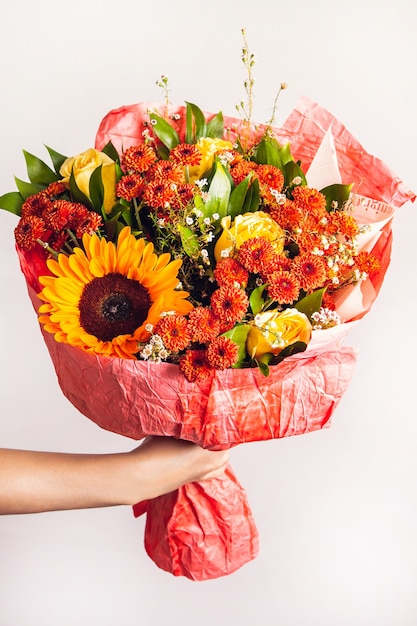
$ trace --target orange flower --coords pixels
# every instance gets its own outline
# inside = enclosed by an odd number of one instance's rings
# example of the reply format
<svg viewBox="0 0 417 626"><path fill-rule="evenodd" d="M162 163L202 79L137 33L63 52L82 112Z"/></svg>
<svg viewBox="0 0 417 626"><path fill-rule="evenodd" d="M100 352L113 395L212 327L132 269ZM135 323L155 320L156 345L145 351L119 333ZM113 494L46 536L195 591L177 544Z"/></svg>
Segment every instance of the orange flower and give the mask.
<svg viewBox="0 0 417 626"><path fill-rule="evenodd" d="M211 309L199 306L191 311L188 316L188 325L187 330L190 337L191 341L202 344L210 343L220 332L220 322Z"/></svg>
<svg viewBox="0 0 417 626"><path fill-rule="evenodd" d="M243 242L239 249L238 256L238 260L249 272L258 274L263 271L276 255L273 244L262 237L254 237Z"/></svg>
<svg viewBox="0 0 417 626"><path fill-rule="evenodd" d="M155 180L148 183L145 187L143 197L144 202L149 206L155 208L164 208L169 206L174 197L174 191L171 186L164 182Z"/></svg>
<svg viewBox="0 0 417 626"><path fill-rule="evenodd" d="M211 307L220 320L227 325L232 325L242 320L247 310L249 303L248 298L244 290L231 286L221 287L214 292L211 297Z"/></svg>
<svg viewBox="0 0 417 626"><path fill-rule="evenodd" d="M234 184L237 185L245 179L250 172L254 172L256 168L256 163L249 161L244 160L240 160L235 165L230 168L230 173L232 177Z"/></svg>
<svg viewBox="0 0 417 626"><path fill-rule="evenodd" d="M161 337L166 348L172 352L178 352L186 348L190 342L190 337L187 326L187 320L185 316L179 315L166 315L159 320L153 330L153 334L157 334Z"/></svg>
<svg viewBox="0 0 417 626"><path fill-rule="evenodd" d="M183 166L194 166L199 164L202 158L202 154L201 153L194 144L181 143L174 147L170 152L170 157L173 161L182 165Z"/></svg>
<svg viewBox="0 0 417 626"><path fill-rule="evenodd" d="M380 262L375 256L368 252L362 250L355 259L355 268L371 277L378 273L381 267Z"/></svg>
<svg viewBox="0 0 417 626"><path fill-rule="evenodd" d="M193 382L205 379L212 373L212 369L208 362L206 352L205 350L187 350L184 356L180 358L179 365L180 369L188 381Z"/></svg>
<svg viewBox="0 0 417 626"><path fill-rule="evenodd" d="M323 215L327 214L326 209L326 199L324 195L316 189L304 186L294 187L293 194L294 202L301 208L317 216Z"/></svg>
<svg viewBox="0 0 417 626"><path fill-rule="evenodd" d="M223 370L231 367L238 361L239 346L229 338L221 336L213 340L207 348L207 359L210 365L215 369Z"/></svg>
<svg viewBox="0 0 417 626"><path fill-rule="evenodd" d="M294 258L292 268L300 283L301 288L306 291L310 291L322 287L326 281L327 275L326 265L321 256L316 255L309 253L304 253Z"/></svg>
<svg viewBox="0 0 417 626"><path fill-rule="evenodd" d="M214 276L219 286L236 285L237 283L240 287L245 288L248 282L249 277L249 273L238 260L231 257L226 257L218 262L214 270Z"/></svg>
<svg viewBox="0 0 417 626"><path fill-rule="evenodd" d="M35 215L28 215L27 217L20 220L14 231L15 239L18 246L24 250L30 250L35 246L38 240L42 238L45 232L45 223L41 218Z"/></svg>
<svg viewBox="0 0 417 626"><path fill-rule="evenodd" d="M128 172L132 171L140 173L147 171L157 158L156 154L153 148L146 144L138 146L133 146L127 149L123 154L121 158L121 165L124 170Z"/></svg>
<svg viewBox="0 0 417 626"><path fill-rule="evenodd" d="M130 201L134 198L138 198L142 191L144 185L142 177L138 174L129 174L122 177L119 181L116 186L116 195L121 198L127 201Z"/></svg>
<svg viewBox="0 0 417 626"><path fill-rule="evenodd" d="M281 304L291 304L298 299L300 290L300 283L295 274L284 270L279 270L267 276L267 289L269 297Z"/></svg>
<svg viewBox="0 0 417 626"><path fill-rule="evenodd" d="M284 177L280 169L272 165L264 164L259 164L256 169L256 174L258 177L261 185L265 185L268 189L271 188L278 192L281 192L284 184Z"/></svg>

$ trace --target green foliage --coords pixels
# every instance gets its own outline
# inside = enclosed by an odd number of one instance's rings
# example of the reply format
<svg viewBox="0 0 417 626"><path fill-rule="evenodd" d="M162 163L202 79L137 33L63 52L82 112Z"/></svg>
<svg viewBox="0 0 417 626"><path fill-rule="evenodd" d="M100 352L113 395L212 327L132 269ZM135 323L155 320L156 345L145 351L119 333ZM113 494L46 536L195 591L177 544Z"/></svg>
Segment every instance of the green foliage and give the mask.
<svg viewBox="0 0 417 626"><path fill-rule="evenodd" d="M328 212L335 210L341 210L349 198L353 185L353 184L346 185L342 184L334 184L324 188L320 190L322 194L326 197L326 208Z"/></svg>
<svg viewBox="0 0 417 626"><path fill-rule="evenodd" d="M9 192L5 194L0 197L0 208L4 210L8 211L20 217L21 211L21 207L24 201L22 196L19 192L15 191L16 192Z"/></svg>
<svg viewBox="0 0 417 626"><path fill-rule="evenodd" d="M307 295L296 303L294 308L303 313L311 320L312 314L320 310L323 296L325 291L325 287L312 293Z"/></svg>
<svg viewBox="0 0 417 626"><path fill-rule="evenodd" d="M162 143L169 151L171 150L181 142L178 135L174 128L162 117L154 113L150 113L149 117L153 123L152 127L153 131L158 138Z"/></svg>

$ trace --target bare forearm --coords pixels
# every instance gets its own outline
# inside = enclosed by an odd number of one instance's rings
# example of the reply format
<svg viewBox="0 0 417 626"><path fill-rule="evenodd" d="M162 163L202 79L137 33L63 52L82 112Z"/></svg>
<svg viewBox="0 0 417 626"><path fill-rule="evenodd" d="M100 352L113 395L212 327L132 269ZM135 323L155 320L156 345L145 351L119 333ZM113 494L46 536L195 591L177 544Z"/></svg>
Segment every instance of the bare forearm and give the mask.
<svg viewBox="0 0 417 626"><path fill-rule="evenodd" d="M223 472L228 460L228 453L203 450L194 444L162 437L151 437L131 452L111 454L73 454L0 449L0 514L32 513L45 511L125 505L129 505L167 493L188 482L214 477Z"/></svg>
<svg viewBox="0 0 417 626"><path fill-rule="evenodd" d="M13 450L0 450L0 513L27 513L43 511L97 507L128 503L124 489L128 458L127 454L101 455L85 455ZM142 496L138 492L138 502Z"/></svg>

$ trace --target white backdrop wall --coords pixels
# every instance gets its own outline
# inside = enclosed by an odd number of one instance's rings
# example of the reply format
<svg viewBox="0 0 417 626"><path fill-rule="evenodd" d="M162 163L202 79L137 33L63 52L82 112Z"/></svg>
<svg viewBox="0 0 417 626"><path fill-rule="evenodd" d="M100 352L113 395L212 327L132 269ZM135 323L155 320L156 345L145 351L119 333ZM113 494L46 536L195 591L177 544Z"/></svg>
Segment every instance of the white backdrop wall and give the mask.
<svg viewBox="0 0 417 626"><path fill-rule="evenodd" d="M392 262L376 305L347 340L361 349L355 377L334 416L331 429L300 437L242 446L232 450L232 463L247 492L261 537L260 556L231 576L200 584L159 571L143 550L143 519L135 520L128 507L0 518L0 624L6 626L133 626L137 624L184 626L415 626L417 622L417 489L417 419L414 394L416 383L416 207L407 203L395 217ZM146 3L141 0L74 0L70 3L56 0L2 2L0 49L0 194L14 189L13 175L26 178L22 149L44 156L44 143L69 156L92 146L99 122L109 109L142 100L158 100L162 95L155 84L161 73L169 76L172 102L194 101L204 109L234 115L236 103L244 97L241 28L245 26L250 46L256 57L254 120L267 121L277 87L282 81L290 85L280 100L277 124L284 120L301 94L316 100L342 121L368 151L385 161L410 187L417 191L416 124L417 5L411 0L298 1L224 0ZM14 252L15 216L0 212L0 440L3 447L82 452L107 452L131 449L135 443L96 428L62 397L32 310Z"/></svg>

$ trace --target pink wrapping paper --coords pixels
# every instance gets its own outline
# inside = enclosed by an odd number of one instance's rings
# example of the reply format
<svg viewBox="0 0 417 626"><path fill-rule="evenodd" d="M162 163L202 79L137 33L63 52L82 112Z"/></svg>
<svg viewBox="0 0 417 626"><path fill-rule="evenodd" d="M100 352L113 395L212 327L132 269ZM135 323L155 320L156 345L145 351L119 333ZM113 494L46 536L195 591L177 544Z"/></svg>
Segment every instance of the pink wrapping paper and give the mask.
<svg viewBox="0 0 417 626"><path fill-rule="evenodd" d="M349 322L332 329L315 332L306 352L289 357L271 369L271 376L265 377L256 369L215 371L207 380L189 383L175 365L167 363L156 364L96 356L55 341L49 333L43 333L63 393L78 410L101 427L134 439L140 439L148 435L164 435L188 440L210 449L226 449L242 443L308 433L330 426L331 417L353 376L357 350L342 343L353 323L368 312L378 294L389 263L392 239L391 226L395 209L416 197L382 162L368 154L337 119L317 104L303 98L280 129L273 129L280 143L290 141L295 159L301 159L304 171L308 169L326 133L331 125L342 182L356 184L355 192L361 196L357 210L374 229L372 236L364 245L381 259L381 271L376 277L340 294L340 306ZM135 516L146 512L145 550L158 566L169 572L196 580L205 580L230 574L256 556L258 549L258 535L244 490L230 467L221 479L187 485L176 492L135 506ZM101 121L96 140L96 148L100 149L111 140L118 151L140 143L148 119L147 112L154 105L142 103L113 110ZM39 304L35 293L40 289L36 278L44 262L41 257L18 250L21 266L28 283L30 295L36 310ZM172 123L181 136L184 130L184 107L172 107L168 112L180 114L180 120ZM226 135L231 138L242 122L231 118L225 118ZM262 135L261 126L251 131L253 137Z"/></svg>

